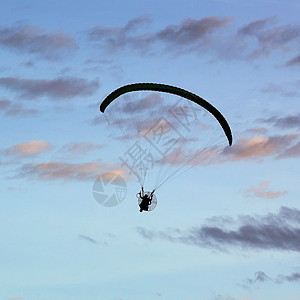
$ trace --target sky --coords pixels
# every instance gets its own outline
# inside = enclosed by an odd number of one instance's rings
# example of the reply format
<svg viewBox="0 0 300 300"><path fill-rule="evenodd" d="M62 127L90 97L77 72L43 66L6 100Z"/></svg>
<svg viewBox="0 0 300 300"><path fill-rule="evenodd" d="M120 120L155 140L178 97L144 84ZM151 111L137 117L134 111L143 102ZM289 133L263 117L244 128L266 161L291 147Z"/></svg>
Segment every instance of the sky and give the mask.
<svg viewBox="0 0 300 300"><path fill-rule="evenodd" d="M0 104L1 126L0 165L0 237L0 299L7 300L96 300L100 299L115 300L161 299L184 300L300 300L300 267L299 262L300 240L299 176L300 144L300 41L299 2L294 0L213 0L81 1L24 1L0 1ZM226 118L232 130L233 142L231 147L225 146L209 161L195 163L192 169L169 181L156 191L157 206L153 211L140 213L136 196L140 187L135 177L119 160L131 144L131 137L124 143L125 138L114 139L104 116L99 110L99 105L108 94L118 87L135 82L154 82L178 86L209 100ZM116 195L117 191L123 194L106 202L108 195ZM150 176L157 176L154 169Z"/></svg>

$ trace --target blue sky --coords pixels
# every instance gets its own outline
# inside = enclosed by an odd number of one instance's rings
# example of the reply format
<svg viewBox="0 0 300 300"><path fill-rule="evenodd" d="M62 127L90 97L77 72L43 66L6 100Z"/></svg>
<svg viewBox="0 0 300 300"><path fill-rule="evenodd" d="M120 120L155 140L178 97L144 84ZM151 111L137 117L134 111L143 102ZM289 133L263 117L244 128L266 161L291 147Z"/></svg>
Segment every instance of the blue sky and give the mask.
<svg viewBox="0 0 300 300"><path fill-rule="evenodd" d="M238 1L233 0L189 1L0 1L0 103L1 125L0 165L1 169L0 226L0 300L121 299L280 300L299 300L300 268L299 264L300 236L299 186L300 130L299 95L300 42L299 3L295 1ZM231 125L234 140L233 147L222 150L212 163L197 166L157 190L158 206L153 212L139 213L135 195L140 185L115 163L128 147L112 140L99 106L104 97L120 86L135 82L158 82L182 87L207 99L221 111ZM127 190L123 203L113 207L105 207L96 202L92 192L95 179L108 171L119 173L126 182Z"/></svg>

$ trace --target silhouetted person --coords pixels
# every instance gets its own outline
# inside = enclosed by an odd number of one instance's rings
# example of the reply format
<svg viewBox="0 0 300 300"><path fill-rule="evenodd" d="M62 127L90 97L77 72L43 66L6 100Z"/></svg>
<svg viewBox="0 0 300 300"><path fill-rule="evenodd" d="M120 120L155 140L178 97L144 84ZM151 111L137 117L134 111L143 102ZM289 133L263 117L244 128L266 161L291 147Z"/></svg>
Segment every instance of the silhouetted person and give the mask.
<svg viewBox="0 0 300 300"><path fill-rule="evenodd" d="M144 191L143 186L141 192L139 192L139 196L142 200L140 204L139 203L140 208L140 212L144 211L148 211L149 207L151 204L153 196L154 191L151 192L150 196L149 198L148 194L145 194Z"/></svg>

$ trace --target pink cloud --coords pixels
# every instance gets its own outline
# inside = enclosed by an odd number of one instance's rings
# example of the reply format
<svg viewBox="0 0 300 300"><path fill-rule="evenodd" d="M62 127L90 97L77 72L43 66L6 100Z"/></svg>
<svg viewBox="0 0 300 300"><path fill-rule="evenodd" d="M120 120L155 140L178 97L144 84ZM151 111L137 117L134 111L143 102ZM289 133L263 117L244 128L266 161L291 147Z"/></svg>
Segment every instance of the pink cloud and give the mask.
<svg viewBox="0 0 300 300"><path fill-rule="evenodd" d="M272 191L268 190L269 185L270 187L271 182L269 181L264 181L255 186L254 186L250 188L246 191L246 196L253 196L261 198L269 199L273 199L287 194L289 192L287 191Z"/></svg>
<svg viewBox="0 0 300 300"><path fill-rule="evenodd" d="M281 135L268 137L268 138L260 136L253 137L249 139L247 138L243 138L239 140L231 147L226 147L223 152L224 158L235 161L240 160L244 160L255 159L270 156L279 153L286 148L295 140L300 136L296 134L291 135Z"/></svg>
<svg viewBox="0 0 300 300"><path fill-rule="evenodd" d="M16 145L7 149L6 149L5 153L11 155L16 155L22 157L34 156L46 151L47 151L52 148L52 145L46 141L40 140L33 140L31 141L19 144Z"/></svg>

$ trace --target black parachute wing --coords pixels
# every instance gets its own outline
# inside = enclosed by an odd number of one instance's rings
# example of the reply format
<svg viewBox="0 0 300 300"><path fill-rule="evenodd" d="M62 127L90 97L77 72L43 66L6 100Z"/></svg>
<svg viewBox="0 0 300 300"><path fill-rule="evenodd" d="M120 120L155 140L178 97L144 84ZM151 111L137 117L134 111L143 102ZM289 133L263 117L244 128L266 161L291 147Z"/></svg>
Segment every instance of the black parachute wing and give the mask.
<svg viewBox="0 0 300 300"><path fill-rule="evenodd" d="M221 126L228 140L229 145L232 146L232 133L229 125L224 116L212 105L207 101L197 95L193 93L178 87L173 86L164 84L152 83L135 83L133 84L125 85L115 90L106 97L103 101L100 106L100 110L103 114L109 104L120 96L126 93L138 91L152 91L163 92L173 94L184 98L194 102L202 107L212 114L217 120Z"/></svg>

